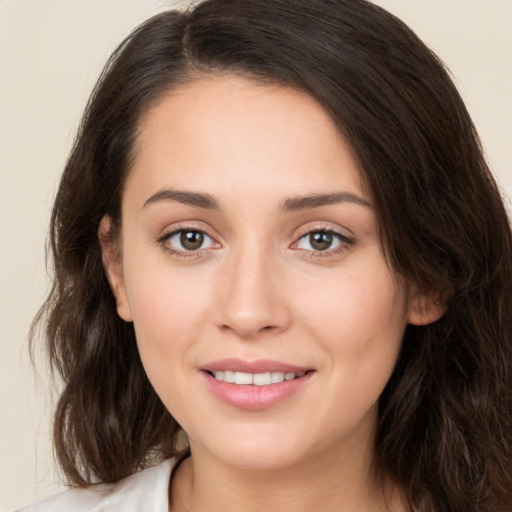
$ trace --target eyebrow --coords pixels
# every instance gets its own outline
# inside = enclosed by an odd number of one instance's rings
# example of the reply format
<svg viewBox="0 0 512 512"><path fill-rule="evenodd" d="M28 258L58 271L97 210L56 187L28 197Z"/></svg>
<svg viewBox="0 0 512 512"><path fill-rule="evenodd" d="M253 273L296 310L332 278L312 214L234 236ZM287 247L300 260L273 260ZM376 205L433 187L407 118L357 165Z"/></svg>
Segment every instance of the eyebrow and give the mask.
<svg viewBox="0 0 512 512"><path fill-rule="evenodd" d="M280 208L282 212L290 212L306 210L330 205L348 202L371 208L371 204L361 197L351 193L343 192L338 193L314 194L287 198L282 204ZM170 189L164 189L155 193L144 202L143 209L152 204L164 201L175 201L184 204L210 210L221 210L219 203L210 194L204 193Z"/></svg>
<svg viewBox="0 0 512 512"><path fill-rule="evenodd" d="M281 211L288 212L300 211L310 209L336 204L348 202L357 204L365 207L372 208L372 205L366 200L361 197L351 193L343 192L337 192L339 193L315 194L289 198L282 202Z"/></svg>
<svg viewBox="0 0 512 512"><path fill-rule="evenodd" d="M143 206L144 209L149 205L163 201L175 201L184 204L211 210L220 210L220 207L218 203L211 195L204 193L186 191L169 189L165 189L157 192L146 200Z"/></svg>

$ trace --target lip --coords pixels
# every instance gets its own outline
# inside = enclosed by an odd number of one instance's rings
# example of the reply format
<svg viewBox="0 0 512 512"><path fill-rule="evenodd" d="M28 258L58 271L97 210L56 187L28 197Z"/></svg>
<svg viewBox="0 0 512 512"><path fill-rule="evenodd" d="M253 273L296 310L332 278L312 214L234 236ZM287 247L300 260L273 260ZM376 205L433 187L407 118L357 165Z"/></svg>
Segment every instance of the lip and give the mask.
<svg viewBox="0 0 512 512"><path fill-rule="evenodd" d="M251 373L277 372L290 373L297 373L306 372L313 369L306 367L301 367L273 360L263 360L247 361L235 358L229 358L212 362L205 365L200 369L210 372L221 371L227 371Z"/></svg>
<svg viewBox="0 0 512 512"><path fill-rule="evenodd" d="M315 372L310 368L297 366L270 360L245 361L238 359L224 359L207 364L201 368L201 373L208 388L217 399L230 406L239 409L250 411L258 411L272 407L283 402L306 386ZM275 384L261 386L251 385L239 385L218 380L210 373L217 371L227 371L251 373L277 372L290 373L305 373L304 375L289 381L285 381Z"/></svg>

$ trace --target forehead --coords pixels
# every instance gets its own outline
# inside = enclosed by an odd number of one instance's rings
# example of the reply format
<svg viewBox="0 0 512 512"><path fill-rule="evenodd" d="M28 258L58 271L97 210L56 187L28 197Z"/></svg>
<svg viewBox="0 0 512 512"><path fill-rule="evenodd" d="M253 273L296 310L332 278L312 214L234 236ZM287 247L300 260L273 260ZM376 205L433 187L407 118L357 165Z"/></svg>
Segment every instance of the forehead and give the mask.
<svg viewBox="0 0 512 512"><path fill-rule="evenodd" d="M282 86L264 85L238 77L225 76L204 78L169 91L145 113L139 124L132 167L127 183L136 180L143 187L172 185L181 188L192 186L209 189L213 194L239 185L242 191L257 188L271 188L279 182L287 182L291 194L313 191L338 192L341 177L351 175L344 188L355 188L347 192L360 192L361 186L358 170L349 148L334 123L317 101L305 93Z"/></svg>

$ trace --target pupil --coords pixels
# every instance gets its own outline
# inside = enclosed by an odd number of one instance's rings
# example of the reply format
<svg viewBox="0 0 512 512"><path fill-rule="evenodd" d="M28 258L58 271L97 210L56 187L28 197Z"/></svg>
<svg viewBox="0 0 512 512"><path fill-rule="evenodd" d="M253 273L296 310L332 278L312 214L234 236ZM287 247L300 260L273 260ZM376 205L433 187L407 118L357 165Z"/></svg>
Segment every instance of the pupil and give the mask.
<svg viewBox="0 0 512 512"><path fill-rule="evenodd" d="M188 250L195 250L199 249L202 245L204 241L204 234L198 231L183 231L180 237L180 241L183 247Z"/></svg>
<svg viewBox="0 0 512 512"><path fill-rule="evenodd" d="M328 249L332 243L333 235L328 232L315 232L310 235L310 243L313 249L321 251Z"/></svg>

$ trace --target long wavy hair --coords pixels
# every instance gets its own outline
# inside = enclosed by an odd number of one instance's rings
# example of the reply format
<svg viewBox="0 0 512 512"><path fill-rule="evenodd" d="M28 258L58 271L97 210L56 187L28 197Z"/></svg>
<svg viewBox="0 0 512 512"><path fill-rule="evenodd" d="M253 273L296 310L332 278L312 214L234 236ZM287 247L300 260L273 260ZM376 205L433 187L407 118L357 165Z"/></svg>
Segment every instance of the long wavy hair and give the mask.
<svg viewBox="0 0 512 512"><path fill-rule="evenodd" d="M416 511L477 512L512 510L512 291L512 247L510 226L499 190L487 166L475 128L458 93L442 63L405 24L384 10L364 0L205 0L189 10L164 12L141 25L114 52L93 92L60 183L51 218L49 241L55 276L52 290L34 322L32 340L38 327L43 327L51 364L64 383L54 420L54 441L57 458L70 483L85 486L95 482L114 482L164 458L180 454L179 426L160 401L147 378L138 355L133 326L120 320L102 264L98 227L103 216L108 215L119 225L121 193L132 159L140 116L166 92L203 76L227 73L302 90L316 99L336 123L351 148L376 209L383 245L389 264L407 281L446 304L446 313L439 321L422 327L408 326L395 370L380 399L378 430L375 443L375 468L394 479Z"/></svg>

